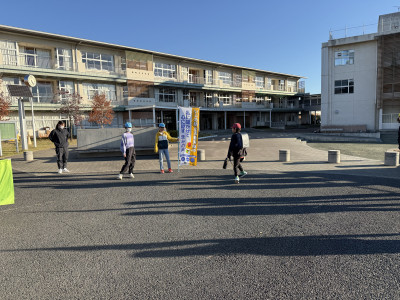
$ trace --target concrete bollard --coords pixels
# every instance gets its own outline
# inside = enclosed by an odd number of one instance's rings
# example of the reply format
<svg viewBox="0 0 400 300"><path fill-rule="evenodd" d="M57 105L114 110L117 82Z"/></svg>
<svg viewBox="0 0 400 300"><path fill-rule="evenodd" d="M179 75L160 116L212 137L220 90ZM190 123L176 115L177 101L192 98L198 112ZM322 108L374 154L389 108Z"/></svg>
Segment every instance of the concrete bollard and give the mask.
<svg viewBox="0 0 400 300"><path fill-rule="evenodd" d="M290 160L290 150L284 149L280 150L279 151L279 161L285 162L289 162Z"/></svg>
<svg viewBox="0 0 400 300"><path fill-rule="evenodd" d="M395 151L386 151L385 154L384 161L384 165L391 166L398 166L399 164L399 152Z"/></svg>
<svg viewBox="0 0 400 300"><path fill-rule="evenodd" d="M25 151L24 154L24 160L27 161L32 161L33 159L33 151Z"/></svg>
<svg viewBox="0 0 400 300"><path fill-rule="evenodd" d="M328 153L328 163L340 163L340 150L329 150Z"/></svg>
<svg viewBox="0 0 400 300"><path fill-rule="evenodd" d="M206 159L205 154L205 150L203 149L198 149L197 152L197 160L200 161L205 161Z"/></svg>

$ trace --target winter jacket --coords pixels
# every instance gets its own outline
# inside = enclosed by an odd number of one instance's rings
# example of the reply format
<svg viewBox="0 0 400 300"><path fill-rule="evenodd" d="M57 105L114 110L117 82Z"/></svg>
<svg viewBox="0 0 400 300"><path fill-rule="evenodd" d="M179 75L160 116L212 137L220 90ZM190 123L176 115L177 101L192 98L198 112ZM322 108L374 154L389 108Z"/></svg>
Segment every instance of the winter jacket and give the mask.
<svg viewBox="0 0 400 300"><path fill-rule="evenodd" d="M168 132L165 131L161 132L158 131L156 135L155 142L155 146L154 150L157 154L159 149L168 149L168 141L173 142L175 142L179 139L171 137Z"/></svg>
<svg viewBox="0 0 400 300"><path fill-rule="evenodd" d="M49 136L49 138L54 144L56 148L63 148L68 147L69 143L68 144L68 139L70 136L70 135L67 129L65 129L65 128L61 130L57 127L56 129L52 130Z"/></svg>
<svg viewBox="0 0 400 300"><path fill-rule="evenodd" d="M123 154L126 153L126 150L132 147L134 147L134 137L132 133L130 132L126 132L122 134L120 149Z"/></svg>
<svg viewBox="0 0 400 300"><path fill-rule="evenodd" d="M242 155L241 150L243 149L243 145L242 136L240 133L234 133L231 138L231 141L229 146L228 153L227 157L232 157L230 156L237 157L238 157Z"/></svg>

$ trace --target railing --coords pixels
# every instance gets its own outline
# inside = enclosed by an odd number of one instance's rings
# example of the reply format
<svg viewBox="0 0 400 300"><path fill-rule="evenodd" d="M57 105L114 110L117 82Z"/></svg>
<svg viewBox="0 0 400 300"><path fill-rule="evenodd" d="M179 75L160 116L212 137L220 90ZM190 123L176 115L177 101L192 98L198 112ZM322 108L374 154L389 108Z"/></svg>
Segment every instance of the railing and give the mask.
<svg viewBox="0 0 400 300"><path fill-rule="evenodd" d="M329 33L329 40L335 39L344 38L351 36L363 35L367 34L376 33L377 29L377 23L373 23L375 24L370 24L358 26L350 27L345 26L345 28L336 30L330 30Z"/></svg>
<svg viewBox="0 0 400 300"><path fill-rule="evenodd" d="M382 123L398 123L397 120L397 119L399 115L398 113L393 113L389 114L382 114Z"/></svg>
<svg viewBox="0 0 400 300"><path fill-rule="evenodd" d="M98 75L112 75L117 76L126 75L126 71L123 67L111 66L99 63L95 64L91 68L88 62L80 64L72 61L72 58L65 57L61 57L57 59L51 58L48 56L40 56L42 55L23 53L25 54L13 55L3 54L0 66L6 66L13 69L37 69L67 71L77 72L89 75L89 74Z"/></svg>

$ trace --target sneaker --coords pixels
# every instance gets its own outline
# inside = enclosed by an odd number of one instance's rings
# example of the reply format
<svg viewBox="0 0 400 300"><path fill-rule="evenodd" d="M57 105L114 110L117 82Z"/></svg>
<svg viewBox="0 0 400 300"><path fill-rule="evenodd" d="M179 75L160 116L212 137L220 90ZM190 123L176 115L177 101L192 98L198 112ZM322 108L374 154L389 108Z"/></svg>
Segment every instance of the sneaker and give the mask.
<svg viewBox="0 0 400 300"><path fill-rule="evenodd" d="M58 172L58 174L62 174L63 170L64 169L59 169Z"/></svg>
<svg viewBox="0 0 400 300"><path fill-rule="evenodd" d="M65 169L64 167L63 172L69 173L70 172L66 167Z"/></svg>
<svg viewBox="0 0 400 300"><path fill-rule="evenodd" d="M117 178L118 180L122 180L123 176L122 174L119 174Z"/></svg>
<svg viewBox="0 0 400 300"><path fill-rule="evenodd" d="M247 172L245 171L241 171L239 175L241 177L245 176L246 174L247 176Z"/></svg>
<svg viewBox="0 0 400 300"><path fill-rule="evenodd" d="M235 178L235 183L239 183L239 177L237 175Z"/></svg>
<svg viewBox="0 0 400 300"><path fill-rule="evenodd" d="M173 173L173 171L170 167L168 170L169 173Z"/></svg>
<svg viewBox="0 0 400 300"><path fill-rule="evenodd" d="M136 177L131 173L130 172L130 176L132 179Z"/></svg>
<svg viewBox="0 0 400 300"><path fill-rule="evenodd" d="M159 171L163 174L164 174L164 170L162 169Z"/></svg>

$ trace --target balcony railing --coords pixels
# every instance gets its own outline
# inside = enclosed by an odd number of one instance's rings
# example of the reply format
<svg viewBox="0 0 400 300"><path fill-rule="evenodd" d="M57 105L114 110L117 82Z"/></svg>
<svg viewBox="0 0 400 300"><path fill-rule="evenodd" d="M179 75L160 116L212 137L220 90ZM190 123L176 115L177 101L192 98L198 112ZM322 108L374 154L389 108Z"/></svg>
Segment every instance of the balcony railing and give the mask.
<svg viewBox="0 0 400 300"><path fill-rule="evenodd" d="M23 53L25 54L11 55L3 54L0 66L5 66L14 69L26 69L49 70L53 70L82 73L88 75L99 75L126 76L126 72L124 68L116 66L112 66L100 63L90 66L90 62L80 64L80 69L78 62L73 62L70 57L61 57L57 59L51 58L47 56L42 56L35 54Z"/></svg>

